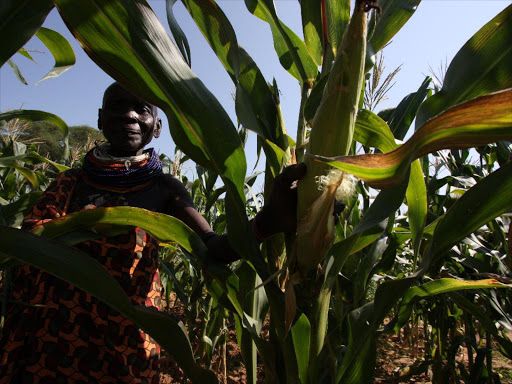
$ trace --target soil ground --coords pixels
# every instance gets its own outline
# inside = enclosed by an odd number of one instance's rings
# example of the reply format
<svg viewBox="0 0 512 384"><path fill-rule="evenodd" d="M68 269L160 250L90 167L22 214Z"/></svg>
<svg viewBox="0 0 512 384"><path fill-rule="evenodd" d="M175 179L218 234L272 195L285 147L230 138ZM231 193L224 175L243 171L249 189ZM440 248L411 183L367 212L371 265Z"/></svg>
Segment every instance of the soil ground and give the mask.
<svg viewBox="0 0 512 384"><path fill-rule="evenodd" d="M387 335L380 338L378 342L377 363L375 374L375 383L432 383L429 370L418 375L410 375L410 368L415 366L416 360L421 361L420 357L424 355L424 342L419 331L418 340L410 345L407 338L402 335ZM216 374L221 384L241 384L246 382L246 373L243 365L240 351L236 342L235 330L230 330L229 337L226 347L226 368L222 364L223 352L216 351L211 368ZM190 383L184 376L180 368L162 351L161 379L159 384L184 383ZM493 370L499 374L501 384L512 384L512 360L507 359L497 351L493 351ZM468 367L467 348L459 348L456 359ZM263 365L258 365L258 383L265 383ZM183 311L179 308L172 308L171 313L178 318L183 318ZM193 347L196 342L192 341ZM512 333L508 336L512 337Z"/></svg>

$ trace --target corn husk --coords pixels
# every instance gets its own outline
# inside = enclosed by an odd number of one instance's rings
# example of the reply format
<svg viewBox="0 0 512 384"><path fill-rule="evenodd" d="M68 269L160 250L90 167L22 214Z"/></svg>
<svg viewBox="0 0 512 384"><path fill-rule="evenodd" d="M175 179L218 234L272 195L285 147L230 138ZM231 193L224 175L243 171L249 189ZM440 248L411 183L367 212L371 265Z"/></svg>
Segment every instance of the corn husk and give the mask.
<svg viewBox="0 0 512 384"><path fill-rule="evenodd" d="M321 103L313 119L310 139L307 150L309 154L325 156L340 156L348 154L351 146L361 91L364 79L364 68L366 52L367 19L364 1L357 1L353 15L343 37L335 62L331 70ZM329 166L314 161L306 156L308 171L305 177L299 184L297 255L298 265L303 274L316 267L325 256L334 238L334 227L332 213L335 191L342 179L332 181L332 185L326 185L323 190L319 190L316 181L317 176L329 174Z"/></svg>

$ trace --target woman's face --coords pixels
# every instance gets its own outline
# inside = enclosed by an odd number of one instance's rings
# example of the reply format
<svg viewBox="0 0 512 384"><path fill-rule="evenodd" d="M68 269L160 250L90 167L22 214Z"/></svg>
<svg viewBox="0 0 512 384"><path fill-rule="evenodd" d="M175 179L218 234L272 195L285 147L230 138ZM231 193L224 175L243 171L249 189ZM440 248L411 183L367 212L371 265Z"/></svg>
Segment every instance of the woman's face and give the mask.
<svg viewBox="0 0 512 384"><path fill-rule="evenodd" d="M142 154L144 147L151 142L153 137L159 137L161 129L161 121L157 116L157 112L156 107L136 96L117 83L107 89L104 99L103 107L99 112L98 126L110 144L110 154L117 156L132 156Z"/></svg>

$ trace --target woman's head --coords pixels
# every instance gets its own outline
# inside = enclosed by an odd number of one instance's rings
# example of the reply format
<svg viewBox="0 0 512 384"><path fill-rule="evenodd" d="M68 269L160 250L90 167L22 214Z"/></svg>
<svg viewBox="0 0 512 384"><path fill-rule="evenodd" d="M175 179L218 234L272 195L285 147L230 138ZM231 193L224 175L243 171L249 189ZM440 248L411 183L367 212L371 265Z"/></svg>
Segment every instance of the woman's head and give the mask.
<svg viewBox="0 0 512 384"><path fill-rule="evenodd" d="M98 128L103 131L103 134L110 144L110 153L115 156L131 156L141 154L145 146L149 144L154 137L158 138L161 131L161 120L157 116L157 108L153 105L143 100L126 89L120 84L115 82L106 89L104 94L102 107L99 111L98 122Z"/></svg>

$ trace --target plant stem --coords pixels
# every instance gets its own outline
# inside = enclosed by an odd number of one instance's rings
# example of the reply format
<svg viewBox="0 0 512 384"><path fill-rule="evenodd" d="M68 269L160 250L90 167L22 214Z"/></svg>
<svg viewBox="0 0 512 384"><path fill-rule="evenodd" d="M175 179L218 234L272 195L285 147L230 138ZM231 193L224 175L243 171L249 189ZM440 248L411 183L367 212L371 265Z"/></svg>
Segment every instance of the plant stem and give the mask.
<svg viewBox="0 0 512 384"><path fill-rule="evenodd" d="M298 123L297 130L296 153L297 164L304 160L306 132L306 127L307 123L304 116L304 111L310 88L309 84L305 83L302 87L301 96L301 101L300 105Z"/></svg>
<svg viewBox="0 0 512 384"><path fill-rule="evenodd" d="M309 358L310 363L309 378L311 379L317 376L317 368L316 359L320 353L323 347L327 330L328 315L331 293L332 289L323 287L320 292L314 304L311 322L311 336Z"/></svg>

